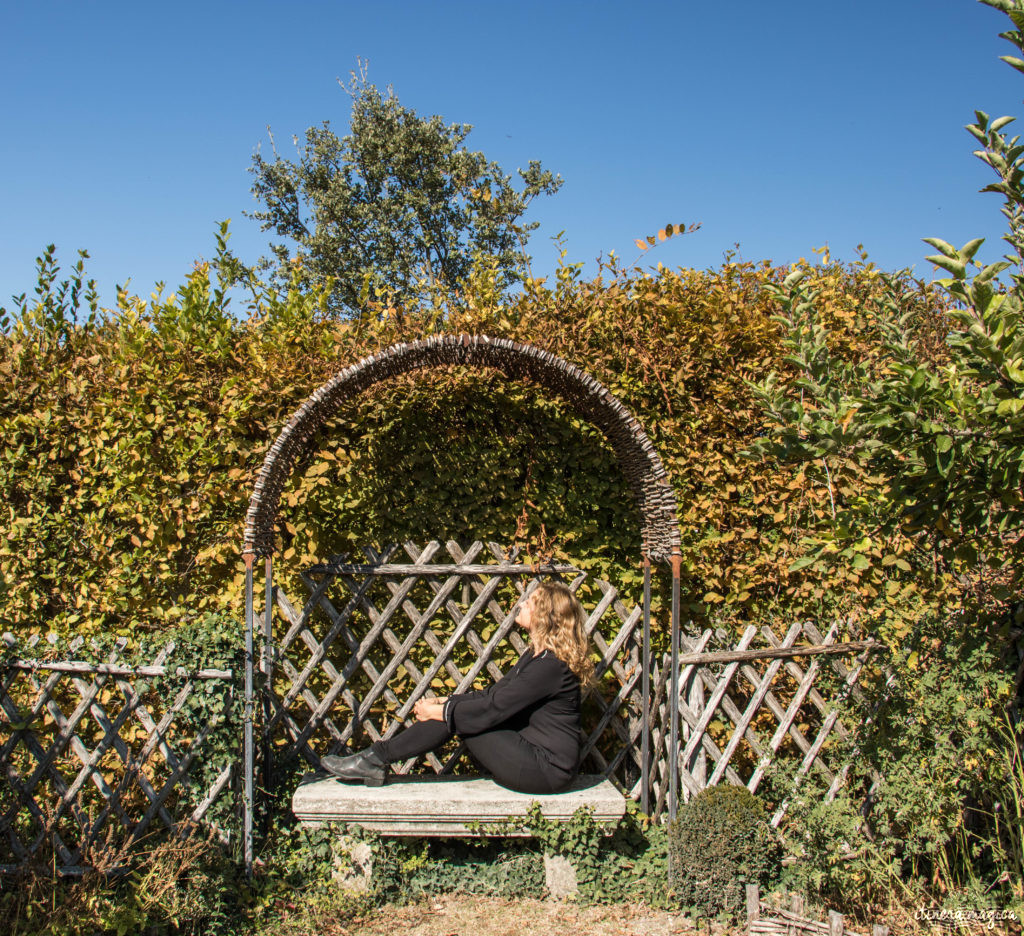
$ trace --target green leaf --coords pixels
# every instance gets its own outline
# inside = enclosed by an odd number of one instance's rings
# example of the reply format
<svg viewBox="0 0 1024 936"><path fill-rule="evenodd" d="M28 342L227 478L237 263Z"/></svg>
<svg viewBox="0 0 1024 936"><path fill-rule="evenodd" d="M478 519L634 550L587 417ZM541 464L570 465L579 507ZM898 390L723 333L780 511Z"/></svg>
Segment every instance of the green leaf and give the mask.
<svg viewBox="0 0 1024 936"><path fill-rule="evenodd" d="M818 558L816 555L806 555L797 559L789 565L788 570L790 572L798 571L807 567L815 563Z"/></svg>
<svg viewBox="0 0 1024 936"><path fill-rule="evenodd" d="M971 240L960 249L960 256L968 261L972 260L977 251L984 242L984 238L977 238Z"/></svg>
<svg viewBox="0 0 1024 936"><path fill-rule="evenodd" d="M974 283L986 283L990 281L1001 272L1010 267L1010 263L1006 261L1000 261L986 266L974 277Z"/></svg>
<svg viewBox="0 0 1024 936"><path fill-rule="evenodd" d="M922 239L926 243L938 250L948 258L957 258L957 251L952 245L938 238L927 237ZM930 260L932 258L926 258Z"/></svg>
<svg viewBox="0 0 1024 936"><path fill-rule="evenodd" d="M943 434L936 437L936 450L940 453L944 453L950 450L953 444L952 438L947 435Z"/></svg>
<svg viewBox="0 0 1024 936"><path fill-rule="evenodd" d="M947 477L952 467L954 460L955 450L951 448L943 452L938 453L936 461L936 466L941 477Z"/></svg>
<svg viewBox="0 0 1024 936"><path fill-rule="evenodd" d="M803 279L807 276L808 271L805 268L799 267L787 275L783 282L783 287L789 289L793 288L795 286Z"/></svg>
<svg viewBox="0 0 1024 936"><path fill-rule="evenodd" d="M966 275L966 264L958 260L949 258L941 255L929 255L925 259L936 266L949 272L957 279L964 279Z"/></svg>
<svg viewBox="0 0 1024 936"><path fill-rule="evenodd" d="M1005 56L1000 56L1000 60L1008 64L1016 70L1024 73L1024 60L1017 57L1007 55Z"/></svg>

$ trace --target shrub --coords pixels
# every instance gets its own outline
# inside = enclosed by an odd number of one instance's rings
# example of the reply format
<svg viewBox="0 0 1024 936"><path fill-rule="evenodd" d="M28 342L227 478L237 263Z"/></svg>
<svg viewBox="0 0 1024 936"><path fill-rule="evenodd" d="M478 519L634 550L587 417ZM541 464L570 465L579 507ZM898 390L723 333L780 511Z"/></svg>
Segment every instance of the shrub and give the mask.
<svg viewBox="0 0 1024 936"><path fill-rule="evenodd" d="M680 810L668 833L671 864L670 882L680 903L708 915L739 910L744 905L746 883L757 883L763 887L769 886L777 880L780 867L781 847L775 834L768 823L764 803L742 786L720 785L702 791Z"/></svg>
<svg viewBox="0 0 1024 936"><path fill-rule="evenodd" d="M318 295L251 284L255 297L237 319L227 309L226 228L218 237L214 262L198 266L173 295L146 300L125 295L98 319L79 306L78 271L64 285L51 252L41 257L37 297L0 316L0 480L8 505L0 520L0 587L8 629L22 637L49 630L65 634L171 632L190 611L229 610L240 617L245 572L238 555L249 495L268 445L307 396L343 367L394 343L439 334L481 333L535 344L581 367L605 384L645 425L680 498L683 613L699 627L712 619L724 626L773 614L826 616L872 605L874 619L903 621L902 609L916 600L939 606L956 583L906 539L876 537L807 564L805 536L829 536L840 506L870 493L871 479L831 462L786 468L740 455L772 426L747 384L783 367L784 349L768 286L784 279L785 269L729 261L718 271L603 269L601 280L582 282L565 266L553 284L535 283L511 300L499 300L484 277L431 306L395 314L374 305L359 322L330 317ZM383 383L341 407L282 492L276 573L285 594L301 593L298 571L327 557L389 542L480 539L567 559L634 596L641 583L638 513L606 440L563 401L494 374L441 369ZM830 259L810 275L837 354L862 362L875 361L874 334L862 309L878 287L877 270L864 262L846 268ZM902 276L906 309L926 321L936 302L932 292ZM665 649L666 577L654 588L654 645Z"/></svg>

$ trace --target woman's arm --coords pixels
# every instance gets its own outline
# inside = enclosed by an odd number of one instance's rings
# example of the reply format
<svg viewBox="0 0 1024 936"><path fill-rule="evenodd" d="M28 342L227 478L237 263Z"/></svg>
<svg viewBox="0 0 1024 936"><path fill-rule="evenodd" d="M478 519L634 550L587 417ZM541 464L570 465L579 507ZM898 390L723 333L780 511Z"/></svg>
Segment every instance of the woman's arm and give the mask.
<svg viewBox="0 0 1024 936"><path fill-rule="evenodd" d="M542 659L536 658L520 671L508 674L484 692L451 696L443 707L443 718L454 733L475 734L491 728L532 704L556 694L561 687L565 668L555 657Z"/></svg>

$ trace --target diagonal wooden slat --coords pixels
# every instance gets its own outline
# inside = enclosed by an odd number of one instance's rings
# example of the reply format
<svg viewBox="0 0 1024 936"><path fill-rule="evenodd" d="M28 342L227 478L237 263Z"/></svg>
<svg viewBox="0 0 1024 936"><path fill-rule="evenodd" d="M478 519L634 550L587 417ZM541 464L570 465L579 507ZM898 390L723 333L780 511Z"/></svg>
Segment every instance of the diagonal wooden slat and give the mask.
<svg viewBox="0 0 1024 936"><path fill-rule="evenodd" d="M471 605L475 610L468 623L469 625L481 611L477 604L482 600L487 611L498 626L504 621L504 612L498 602L494 600L494 592L503 580L501 576L491 576L486 582L483 574L467 579L470 590L476 597ZM479 658L483 658L488 671L494 680L501 679L502 672L490 654L485 653L485 646L474 630L468 626L463 630L467 642ZM454 541L447 541L446 549L451 557L461 564L468 557ZM458 606L453 602L447 602L445 606L451 619L457 628L461 625L463 617ZM510 642L517 653L521 654L525 649L525 644L513 628L509 633ZM458 683L460 675L453 663L449 668L449 675ZM471 550L482 544L476 541ZM492 553L496 544L490 544ZM407 550L413 544L407 544Z"/></svg>
<svg viewBox="0 0 1024 936"><path fill-rule="evenodd" d="M773 755L777 752L782 739L797 716L801 706L810 691L818 666L818 658L814 658L806 673L802 672L799 667L795 667L800 676L799 686L790 703L783 718L769 743L769 748ZM823 642L827 645L834 642L835 633L838 627L838 621L830 628ZM833 774L829 773L827 778L831 781Z"/></svg>
<svg viewBox="0 0 1024 936"><path fill-rule="evenodd" d="M120 836L133 841L157 815L169 828L183 830L185 826L166 808L166 799L176 790L190 791L193 783L187 772L192 755L179 760L167 736L178 712L194 688L189 680L157 723L130 681L137 677L148 679L165 672L164 662L174 645L165 645L152 661L133 668L120 662L124 641L118 641L104 663L46 661L29 665L17 659L1 680L0 710L10 723L18 723L25 715L12 696L19 681L9 674L19 674L20 684L33 694L29 727L11 734L0 747L0 767L7 776L8 786L41 829L30 844L20 842L12 827L13 814L2 818L12 854L20 861L39 860L44 842L52 842L54 866L70 871L86 864L93 844L113 818ZM202 818L225 789L232 769L227 763L193 810L193 817ZM170 777L156 793L142 767L161 758L171 769ZM122 734L137 720L149 734L139 753L135 755ZM22 749L35 764L25 779L18 776L11 758L20 739ZM130 807L124 795L131 787L141 791L149 801L148 815L139 820L134 802ZM43 745L30 724L45 713L53 722L53 735ZM64 813L69 812L80 835L77 842L65 841L58 826ZM94 786L104 803L98 814L82 806L83 795ZM70 715L65 715L60 701L69 688L79 697ZM70 757L78 761L79 768L69 784L61 773ZM199 671L203 679L231 679L231 671ZM94 724L101 734L89 745L82 736L90 736ZM82 645L80 638L71 644L68 652L76 652ZM111 696L105 692L116 685L121 691ZM29 640L25 645L30 651L37 643ZM15 642L5 634L9 647ZM209 730L209 722L197 736ZM45 804L35 801L45 796Z"/></svg>
<svg viewBox="0 0 1024 936"><path fill-rule="evenodd" d="M332 625L322 639L318 639L308 627L308 616L303 617L310 608L310 602L306 603L301 613L297 611L280 588L275 588L275 603L310 652L310 656L300 673L293 677L284 701L285 706L289 707L305 687L308 680L319 666L334 680L339 673L326 655L339 636L351 652L358 651L358 644L347 623L355 609L361 605L364 592L373 581L367 580L349 599L340 613L325 595L319 585L303 574L300 579L309 587L312 595L319 595L317 606L326 613ZM362 662L363 669L373 678L378 674L371 661L367 659ZM279 651L277 657L287 659L286 655ZM259 614L259 623L263 624L263 615Z"/></svg>
<svg viewBox="0 0 1024 936"><path fill-rule="evenodd" d="M521 653L526 645L515 628L516 603L538 584L539 574L513 564L498 545L474 543L464 552L457 543L405 544L411 567L392 563L395 549L368 552L367 567L323 568L299 576L310 595L300 610L275 588L276 620L283 623L284 638L278 641L279 694L271 692L267 726L287 736L286 749L317 766L324 739L342 745L361 725L373 740L401 729L415 700L431 692L431 683L440 673L467 689L483 674L499 679L506 645ZM59 668L46 672L0 666L0 716L17 725L30 716L27 727L0 737L0 773L10 795L0 816L0 842L17 861L35 860L48 847L62 867L79 865L106 829L135 842L158 822L183 833L187 823L202 821L210 806L231 791L232 762L224 763L209 775L214 778L199 791L194 789L194 759L202 756L209 726L180 731L177 719L195 685L190 679L174 699L142 698L133 681L144 668L124 664L45 663ZM756 787L789 738L801 758L796 780L819 771L828 781L831 796L843 781L848 767L828 759L829 738L850 736L838 715L837 700L857 695L869 649L866 643L836 644L837 621L822 638L814 624L792 625L780 640L769 627L759 629L764 656L745 632L734 650L709 650L711 633L683 637L685 662L680 674L683 741L679 774L684 798L722 779ZM631 795L640 797L639 609L598 581L588 599L587 629L594 644L601 689L590 693L582 756ZM655 664L651 707L651 790L656 814L663 813L667 795L668 665ZM428 769L449 773L460 763L464 748L427 758ZM731 723L720 749L708 727L713 719ZM585 574L561 567L558 571L577 592L585 581ZM128 725L146 730L141 748L124 733ZM48 735L37 734L30 724L44 714L51 724ZM767 714L776 721L769 741L761 739ZM495 572L478 558L484 550L497 561ZM813 658L805 666L784 651L805 653ZM399 666L408 671L411 682L398 689ZM170 644L148 666L162 667ZM798 643L801 634L815 643L809 649ZM857 652L853 666L838 655ZM717 632L722 647L736 639ZM398 770L412 770L416 762L396 766ZM822 677L838 675L838 687ZM115 703L105 690L116 687Z"/></svg>
<svg viewBox="0 0 1024 936"><path fill-rule="evenodd" d="M134 824L123 819L124 811L121 805L121 799L126 789L133 784L137 784L151 804L156 801L158 795L142 768L155 751L161 748L170 749L165 740L166 734L173 723L176 715L184 706L194 685L189 680L179 691L159 723L154 724L137 755L121 755L126 769L118 786L109 792L106 805L92 824L83 840L81 847L83 851L91 842L96 840L112 809L116 809L124 827L129 828ZM174 827L174 821L165 808L159 811L162 822L169 828ZM174 762L177 770L177 760L172 756L168 763Z"/></svg>
<svg viewBox="0 0 1024 936"><path fill-rule="evenodd" d="M782 659L775 659L770 661L764 676L761 680L739 722L735 723L734 731L723 753L723 757L711 775L707 785L714 786L721 780L724 767L730 760L741 740L745 738L756 756L763 758L765 751L750 725L757 713L782 663ZM787 633L781 646L788 647L793 645L801 630L799 623L794 623Z"/></svg>
<svg viewBox="0 0 1024 936"><path fill-rule="evenodd" d="M806 697L815 707L822 716L826 715L829 710L829 705L812 684L807 689ZM804 676L804 671L794 659L788 659L786 663L786 669L798 684L802 683ZM828 629L832 636L831 640L827 637L822 639L823 645L830 646L835 643L835 636L843 622L837 621ZM771 633L769 639L775 647L778 639ZM809 622L804 622L805 631Z"/></svg>
<svg viewBox="0 0 1024 936"><path fill-rule="evenodd" d="M442 585L435 576L425 578L426 583L436 598L441 589L446 588L440 605L435 605L435 610L444 607L455 626L477 654L481 653L482 645L470 626L484 605L489 601L501 580L498 576L492 579L494 587L486 586L486 596L482 600L478 598L464 616L450 595L455 590ZM461 673L450 658L451 648L446 653L441 643L428 626L423 632L424 639L435 655L435 660L440 660L451 678L457 682ZM476 540L465 554L450 540L446 545L446 550L458 560L457 568L470 565L483 548L483 544ZM421 683L424 677L415 667L409 671L415 683ZM418 547L410 541L405 544L406 551L411 555L415 555ZM386 585L393 593L398 585L389 581ZM461 575L456 575L457 585L462 581ZM491 673L497 672L500 679L500 671L492 668ZM494 665L488 660L489 667ZM465 618L465 627L461 626ZM410 614L410 621L415 617Z"/></svg>
<svg viewBox="0 0 1024 936"><path fill-rule="evenodd" d="M2 761L9 785L15 796L15 804L0 820L7 833L12 849L19 858L26 859L33 853L18 840L12 827L16 814L17 804L21 804L44 831L50 831L56 849L63 863L71 864L71 852L56 829L51 827L47 817L32 794L44 772L39 766L26 781L19 775L11 762L9 754ZM57 737L48 750L43 748L32 729L23 729L12 733L11 742L20 737L25 748L39 765L46 765L45 772L50 778L57 793L62 794L68 789L63 778L52 764L58 750L66 743L66 738ZM62 674L54 672L46 682L43 690L32 680L37 696L37 702L32 709L34 719L50 699L50 694L62 678ZM11 723L19 722L22 714L12 698L6 692L0 699L0 706ZM76 805L76 818L80 826L88 822Z"/></svg>
<svg viewBox="0 0 1024 936"><path fill-rule="evenodd" d="M321 701L306 685L309 673L300 673L287 656L282 656L275 662L291 681L291 689L296 690L308 707L311 714L317 712ZM280 720L285 719L290 729L296 723L287 698L280 703L273 701L270 725L272 729ZM340 741L342 732L329 716L325 716L320 723L336 741ZM318 646L316 638L304 627L300 634L303 641L311 651ZM338 679L338 671L325 660L322 667L330 678ZM357 705L354 695L346 689L342 694L342 698L350 707ZM282 594L277 600L281 607L291 609L290 604ZM289 691L290 700L295 702L295 691ZM262 625L262 615L257 615L257 619ZM269 691L271 697L274 693L272 686ZM301 733L301 729L296 729L295 734Z"/></svg>
<svg viewBox="0 0 1024 936"><path fill-rule="evenodd" d="M724 702L729 684L738 667L738 662L727 665L712 692L704 712L693 727L693 735L686 745L680 757L680 764L688 770L691 765L691 760L702 737L704 736L718 706ZM756 628L749 626L744 632L738 645L738 649L746 649L756 633Z"/></svg>
<svg viewBox="0 0 1024 936"><path fill-rule="evenodd" d="M100 672L90 684L72 677L70 681L79 693L81 700L70 718L66 718L52 696L46 703L47 710L60 730L58 738L66 738L69 745L82 766L73 782L62 790L48 824L55 825L67 808L77 806L78 792L86 781L91 781L109 804L113 792L96 766L107 746L116 739L116 730L108 724L96 752L90 751L77 734L78 726L95 706L97 697L109 678ZM130 825L130 820L117 802L113 800L121 825ZM55 743L49 750L47 761L51 762L62 748ZM29 781L29 786L34 786L44 767L44 761L40 761L36 774ZM73 813L84 834L88 835L88 826L81 826L81 811L74 808ZM39 847L48 832L44 827L33 845L33 850ZM107 660L112 663L117 654L116 648ZM34 676L29 680L36 685ZM128 713L121 720L122 725Z"/></svg>
<svg viewBox="0 0 1024 936"><path fill-rule="evenodd" d="M339 636L351 652L357 652L360 642L347 623L353 608L362 605L362 599L365 592L364 588L374 583L369 578L360 585L350 598L342 612L338 612L329 598L325 595L321 596L319 604L332 623L332 628L320 643L325 655L328 646ZM379 677L379 671L370 658L364 658L360 666L372 683ZM337 678L338 672L334 666L325 660L324 671L332 681ZM394 705L398 706L398 699L389 690L387 697ZM347 693L346 701L354 711L358 706L349 697L352 693ZM312 587L312 580L303 574L301 578L308 587ZM307 679L308 674L302 678Z"/></svg>
<svg viewBox="0 0 1024 936"><path fill-rule="evenodd" d="M699 670L696 663L687 663L680 674L680 702L685 701L687 710L694 713L692 718L688 713L682 716L682 738L685 745L693 734L693 727L703 712L706 704L703 668ZM695 791L706 787L708 755L703 743L691 765L684 769L683 792L687 800ZM706 629L694 640L681 635L681 647L685 647L690 654L701 654L713 636L712 629Z"/></svg>
<svg viewBox="0 0 1024 936"><path fill-rule="evenodd" d="M835 708L827 714L825 721L819 731L811 750L804 758L797 772L791 792L778 807L770 820L773 827L777 827L785 813L789 799L799 788L802 780L810 770L812 765L823 766L816 759L827 737L838 718L838 712ZM865 651L854 668L849 671L845 681L845 687L848 691L855 683L869 653ZM834 779L829 771L829 780Z"/></svg>

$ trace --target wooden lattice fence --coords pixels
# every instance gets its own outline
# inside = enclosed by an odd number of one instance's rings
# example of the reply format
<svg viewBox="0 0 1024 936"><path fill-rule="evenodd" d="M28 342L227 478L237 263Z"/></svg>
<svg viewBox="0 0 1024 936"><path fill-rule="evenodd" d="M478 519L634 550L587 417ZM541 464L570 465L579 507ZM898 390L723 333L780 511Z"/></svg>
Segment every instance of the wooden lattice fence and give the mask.
<svg viewBox="0 0 1024 936"><path fill-rule="evenodd" d="M52 867L63 873L74 873L86 866L114 863L145 835L161 827L180 835L212 816L212 806L223 800L238 772L241 750L210 749L209 734L233 719L231 730L237 739L241 720L233 671L208 669L190 673L175 665L173 641L166 644L147 665L128 665L122 656L124 641L115 645L102 662L46 658L46 644L35 637L20 646L10 634L4 634L6 658L0 664L0 870L8 871L34 864ZM80 637L67 648L71 655L84 648ZM223 823L217 828L224 841L229 835ZM198 695L202 697L198 713L191 711Z"/></svg>
<svg viewBox="0 0 1024 936"><path fill-rule="evenodd" d="M326 563L300 575L305 599L292 602L279 584L274 590L275 613L268 739L277 767L299 756L316 769L323 754L335 753L355 737L362 744L389 737L411 722L416 699L476 689L500 678L527 646L515 627L516 605L541 577L534 567L507 560L498 545L475 542L465 551L454 542L432 542L423 547L407 542L403 551L409 562L396 563L394 547L381 555L368 549L366 563ZM614 587L597 581L588 610L587 630L601 658L597 666L598 683L583 701L588 723L583 746L587 769L608 775L627 790L636 783L640 770L640 608L626 608ZM545 566L543 576L563 580L576 592L588 577L571 565ZM439 757L428 753L424 762L437 773L453 772L465 751L459 746ZM414 760L394 767L399 775L414 769Z"/></svg>
<svg viewBox="0 0 1024 936"><path fill-rule="evenodd" d="M277 769L298 757L318 769L321 756L389 737L411 722L416 699L465 691L498 679L526 647L515 626L516 603L543 577L563 580L582 597L587 613L587 630L599 655L596 684L584 698L583 770L608 776L626 794L640 799L642 753L641 608L601 580L587 586L587 575L569 564L537 569L507 560L498 545L477 542L464 551L457 543L419 545L407 542L397 558L394 547L382 555L367 549L365 563L330 562L299 575L304 600L290 600L281 585L275 585L272 653L263 666L270 671L265 746ZM851 640L850 625L836 623L823 636L812 623L793 624L780 639L769 627L749 627L738 640L720 630L681 640L679 782L683 799L723 780L757 789L771 764L779 757L800 757L797 781L813 770L825 778L833 798L845 775L844 766L830 763L829 747L847 734L833 703L859 691L857 681L874 642ZM657 816L665 810L670 778L669 656L655 667L652 682L652 805ZM466 768L462 745L394 767L398 775L422 768L443 774ZM832 684L828 690L815 687L827 676Z"/></svg>
<svg viewBox="0 0 1024 936"><path fill-rule="evenodd" d="M835 622L823 636L813 622L793 623L781 638L769 626L747 627L736 643L736 634L706 628L699 636L681 636L678 777L684 802L701 790L725 781L757 792L772 765L781 760L797 764L789 795L795 792L813 770L827 783L826 801L834 799L851 765L837 761L831 750L849 738L849 728L839 719L839 706L851 696L863 702L865 698L858 684L870 655L882 647L874 641L860 639L849 621ZM670 768L669 656L664 656L654 679L652 811L659 816L665 808ZM894 677L877 656L874 665L888 685ZM785 813L786 799L781 800L771 819L776 827Z"/></svg>
<svg viewBox="0 0 1024 936"><path fill-rule="evenodd" d="M444 695L484 686L501 677L526 647L514 621L519 600L543 577L564 580L582 599L598 662L596 683L584 700L583 770L608 776L625 794L641 799L643 744L642 607L569 564L538 567L508 559L495 544L433 543L366 551L365 563L329 562L281 580L272 590L272 638L261 655L262 680L255 726L264 743L264 772L318 767L321 756L390 736L412 721L412 705L422 695ZM101 662L49 658L37 637L20 646L8 634L0 665L0 871L42 862L67 872L94 863L98 848L124 850L159 828L180 835L198 821L218 822L241 811L241 670L183 670L170 642L145 665L130 665L117 644ZM722 781L760 789L774 763L791 765L792 785L775 798L778 825L789 797L808 774L818 773L832 799L850 767L835 757L852 726L842 724L838 704L859 693L866 666L875 680L885 671L874 642L861 640L847 622L836 622L823 634L809 621L782 631L750 627L740 636L710 629L682 637L679 661L678 780L681 800ZM670 655L657 653L650 681L650 804L655 815L665 815L671 776ZM393 767L399 775L422 770L444 773L473 769L455 741L448 750ZM234 739L234 747L208 740L217 720ZM209 718L210 692L231 702L214 706L223 716Z"/></svg>

